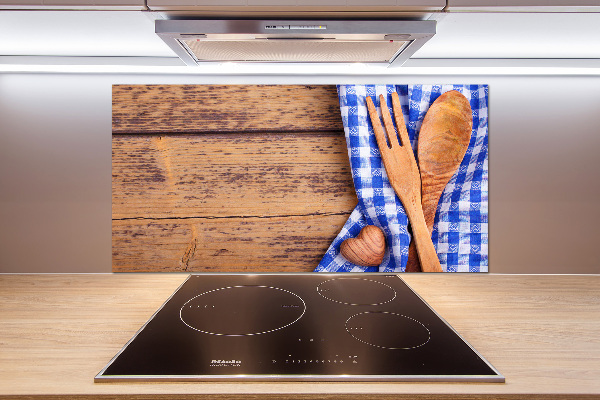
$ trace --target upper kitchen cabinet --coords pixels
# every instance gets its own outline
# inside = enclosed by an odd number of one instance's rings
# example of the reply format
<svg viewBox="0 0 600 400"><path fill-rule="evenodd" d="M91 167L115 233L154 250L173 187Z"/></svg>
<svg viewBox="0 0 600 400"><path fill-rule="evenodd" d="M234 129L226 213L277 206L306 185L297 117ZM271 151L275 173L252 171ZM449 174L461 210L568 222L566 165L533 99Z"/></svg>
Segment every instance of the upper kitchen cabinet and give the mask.
<svg viewBox="0 0 600 400"><path fill-rule="evenodd" d="M320 9L326 7L336 7L354 9L368 9L374 7L400 7L409 10L441 10L446 4L446 0L425 0L421 1L413 0L371 0L367 2L363 0L147 0L149 8L177 9L189 7L215 7L238 6L254 6L297 7L310 7L314 9Z"/></svg>
<svg viewBox="0 0 600 400"><path fill-rule="evenodd" d="M369 1L359 0L148 0L147 4L150 10L157 11L200 11L209 13L220 12L218 13L229 12L241 15L246 12L260 12L264 16L283 15L293 13L301 16L305 13L321 15L326 14L351 12L360 16L366 16L383 12L408 14L412 13L441 11L446 5L446 0L373 0ZM423 15L415 15L415 18L423 18Z"/></svg>
<svg viewBox="0 0 600 400"><path fill-rule="evenodd" d="M101 10L145 10L145 0L0 0L0 9L28 9L32 10L39 9L56 9Z"/></svg>
<svg viewBox="0 0 600 400"><path fill-rule="evenodd" d="M600 0L448 0L448 6L445 11L456 12L466 12L471 11L490 12L581 12L600 11Z"/></svg>

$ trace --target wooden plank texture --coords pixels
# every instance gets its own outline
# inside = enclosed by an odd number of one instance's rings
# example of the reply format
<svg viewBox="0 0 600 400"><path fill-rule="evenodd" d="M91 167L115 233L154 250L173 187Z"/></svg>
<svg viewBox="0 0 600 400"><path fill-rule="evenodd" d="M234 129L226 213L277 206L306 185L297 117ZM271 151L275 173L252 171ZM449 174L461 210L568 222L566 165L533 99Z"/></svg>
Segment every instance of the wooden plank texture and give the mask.
<svg viewBox="0 0 600 400"><path fill-rule="evenodd" d="M113 221L112 245L113 249L113 271L118 272L197 271L226 271L247 272L270 271L285 272L312 271L318 263L348 217L347 213L338 215L291 216L273 217L245 217L221 219L191 218L183 220L135 220Z"/></svg>
<svg viewBox="0 0 600 400"><path fill-rule="evenodd" d="M356 202L344 137L340 134L328 135L280 135L262 134L234 135L205 134L180 136L113 136L112 170L113 174L113 218L134 218L264 216L273 215L298 215L332 213L351 211Z"/></svg>
<svg viewBox="0 0 600 400"><path fill-rule="evenodd" d="M313 271L357 203L344 136L341 128L335 86L118 86L113 87L113 138L112 161L113 271L248 271ZM222 108L229 110L226 114L216 111ZM247 105L260 103L261 109Z"/></svg>
<svg viewBox="0 0 600 400"><path fill-rule="evenodd" d="M199 399L379 399L445 399L513 400L522 399L599 399L600 395L600 276L459 274L403 274L403 279L471 344L507 378L504 384L475 383L313 382L216 382L188 383L94 383L93 378L125 344L184 280L188 274L88 274L0 275L0 399Z"/></svg>
<svg viewBox="0 0 600 400"><path fill-rule="evenodd" d="M329 85L304 86L288 85L114 85L113 90L113 133L123 134L128 133L235 132L262 131L269 130L274 132L289 131L337 131L343 129L340 116L336 87Z"/></svg>

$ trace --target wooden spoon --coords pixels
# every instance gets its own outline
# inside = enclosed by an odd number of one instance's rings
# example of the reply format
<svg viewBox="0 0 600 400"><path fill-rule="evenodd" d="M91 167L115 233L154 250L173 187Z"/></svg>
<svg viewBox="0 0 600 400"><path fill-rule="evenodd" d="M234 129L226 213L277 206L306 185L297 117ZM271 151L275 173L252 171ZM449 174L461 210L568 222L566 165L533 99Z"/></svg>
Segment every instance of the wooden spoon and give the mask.
<svg viewBox="0 0 600 400"><path fill-rule="evenodd" d="M470 141L472 128L472 111L468 99L458 91L450 91L441 95L430 107L423 121L418 140L417 152L421 181L422 207L427 227L431 234L439 200L448 182L459 167L467 150ZM413 239L409 246L409 252L406 272L412 272L422 271Z"/></svg>

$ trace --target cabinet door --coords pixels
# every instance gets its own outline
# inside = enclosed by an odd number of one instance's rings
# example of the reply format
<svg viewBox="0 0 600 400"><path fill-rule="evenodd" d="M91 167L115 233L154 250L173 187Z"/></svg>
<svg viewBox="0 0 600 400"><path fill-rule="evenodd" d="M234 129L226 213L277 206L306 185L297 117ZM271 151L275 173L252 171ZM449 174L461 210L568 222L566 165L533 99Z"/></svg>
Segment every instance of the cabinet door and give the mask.
<svg viewBox="0 0 600 400"><path fill-rule="evenodd" d="M455 12L464 11L483 11L487 12L494 11L504 12L509 11L520 12L518 11L536 12L566 12L589 11L600 11L600 0L448 0L448 4L447 11Z"/></svg>
<svg viewBox="0 0 600 400"><path fill-rule="evenodd" d="M42 9L46 8L55 9L94 9L137 10L141 10L145 9L144 0L0 0L0 9Z"/></svg>
<svg viewBox="0 0 600 400"><path fill-rule="evenodd" d="M360 0L147 0L149 9L158 11L177 10L181 11L198 9L209 10L213 7L217 10L234 6L242 8L237 10L242 12L244 8L251 9L258 7L276 7L270 11L288 12L302 11L309 7L314 11L380 11L384 9L390 11L404 12L425 11L441 11L446 5L446 0L372 0L368 1Z"/></svg>

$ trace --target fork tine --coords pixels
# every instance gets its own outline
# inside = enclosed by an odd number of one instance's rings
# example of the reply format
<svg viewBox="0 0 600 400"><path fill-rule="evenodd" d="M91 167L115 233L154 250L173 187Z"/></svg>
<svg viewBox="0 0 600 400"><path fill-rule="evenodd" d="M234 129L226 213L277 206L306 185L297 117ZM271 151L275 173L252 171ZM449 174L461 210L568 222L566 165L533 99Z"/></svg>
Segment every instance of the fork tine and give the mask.
<svg viewBox="0 0 600 400"><path fill-rule="evenodd" d="M400 146L396 133L386 101L383 95L380 95L380 107L388 139L389 147L392 148Z"/></svg>
<svg viewBox="0 0 600 400"><path fill-rule="evenodd" d="M409 138L404 119L398 94L397 92L392 92L392 106L399 136L401 141L401 145L411 147Z"/></svg>
<svg viewBox="0 0 600 400"><path fill-rule="evenodd" d="M385 133L381 124L380 119L371 97L367 96L366 99L368 111L371 121L380 152L383 149L388 148L388 146Z"/></svg>

